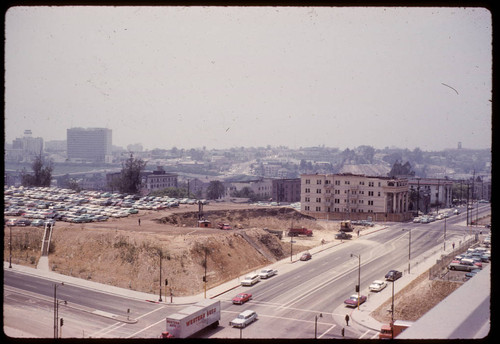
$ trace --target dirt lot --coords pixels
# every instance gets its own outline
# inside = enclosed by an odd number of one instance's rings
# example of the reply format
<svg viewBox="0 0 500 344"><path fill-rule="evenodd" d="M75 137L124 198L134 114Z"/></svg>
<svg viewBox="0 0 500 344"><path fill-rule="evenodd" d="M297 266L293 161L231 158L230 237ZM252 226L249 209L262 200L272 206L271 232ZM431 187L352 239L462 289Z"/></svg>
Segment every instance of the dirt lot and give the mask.
<svg viewBox="0 0 500 344"><path fill-rule="evenodd" d="M49 262L52 271L116 286L152 293L158 292L160 252L162 256L162 283L166 277L175 296L198 294L204 290L202 279L205 269L205 250L207 259L207 289L288 256L290 251L290 240L284 235L282 240L262 228L283 231L292 226L303 226L314 230L314 237L296 237L293 251L297 253L321 244L321 240L332 241L338 229L338 223L320 224L290 208L265 207L251 208L247 205L227 204L213 204L203 207L204 217L215 226L219 221L231 224L236 229L225 231L214 228L197 228L198 216L198 206L182 206L176 210L143 211L125 218L109 220L105 222L80 224L57 222L52 239ZM43 229L30 227L13 227L13 263L35 266L40 256ZM4 260L8 260L9 231L4 238Z"/></svg>

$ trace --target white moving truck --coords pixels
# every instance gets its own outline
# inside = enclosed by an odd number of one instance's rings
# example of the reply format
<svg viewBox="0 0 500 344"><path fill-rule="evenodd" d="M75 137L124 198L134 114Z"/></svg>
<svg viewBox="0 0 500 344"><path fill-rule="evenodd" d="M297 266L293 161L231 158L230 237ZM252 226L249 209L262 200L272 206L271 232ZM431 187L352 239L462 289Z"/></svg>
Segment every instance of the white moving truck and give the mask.
<svg viewBox="0 0 500 344"><path fill-rule="evenodd" d="M171 315L166 318L166 332L162 333L161 338L186 338L210 326L215 328L219 325L220 315L220 301L218 300L205 299L193 305L187 307L181 310L177 313Z"/></svg>

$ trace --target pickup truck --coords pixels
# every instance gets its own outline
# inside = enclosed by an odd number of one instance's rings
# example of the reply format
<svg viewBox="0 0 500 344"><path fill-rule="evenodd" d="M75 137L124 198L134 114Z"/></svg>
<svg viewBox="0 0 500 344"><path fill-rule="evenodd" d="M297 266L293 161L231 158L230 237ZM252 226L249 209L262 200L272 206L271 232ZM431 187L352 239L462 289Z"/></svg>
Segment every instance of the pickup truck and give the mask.
<svg viewBox="0 0 500 344"><path fill-rule="evenodd" d="M352 237L352 235L344 232L345 231L341 231L335 235L335 239L351 239Z"/></svg>

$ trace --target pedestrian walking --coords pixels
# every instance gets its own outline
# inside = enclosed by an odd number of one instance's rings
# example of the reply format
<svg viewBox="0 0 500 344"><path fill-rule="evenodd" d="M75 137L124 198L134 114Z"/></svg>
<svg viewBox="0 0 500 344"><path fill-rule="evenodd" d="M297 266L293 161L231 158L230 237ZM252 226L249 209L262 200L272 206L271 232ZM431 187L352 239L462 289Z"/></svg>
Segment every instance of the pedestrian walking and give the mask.
<svg viewBox="0 0 500 344"><path fill-rule="evenodd" d="M341 336L344 337L345 335L345 330L343 327L341 330Z"/></svg>
<svg viewBox="0 0 500 344"><path fill-rule="evenodd" d="M348 324L350 319L348 314L347 313L345 317L346 325L347 326L349 326L349 324Z"/></svg>
<svg viewBox="0 0 500 344"><path fill-rule="evenodd" d="M141 225L141 221L139 217L138 222L139 227Z"/></svg>
<svg viewBox="0 0 500 344"><path fill-rule="evenodd" d="M455 243L453 241L452 246L453 250L455 247Z"/></svg>

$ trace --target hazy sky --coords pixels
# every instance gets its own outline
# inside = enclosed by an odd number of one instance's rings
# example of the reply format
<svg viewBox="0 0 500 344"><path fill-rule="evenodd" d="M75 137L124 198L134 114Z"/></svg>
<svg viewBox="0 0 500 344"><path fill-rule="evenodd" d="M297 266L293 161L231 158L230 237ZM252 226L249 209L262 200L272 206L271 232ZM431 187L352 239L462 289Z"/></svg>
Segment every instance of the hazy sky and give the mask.
<svg viewBox="0 0 500 344"><path fill-rule="evenodd" d="M369 145L379 148L390 146L413 149L436 150L456 147L459 140L465 148L491 148L492 20L489 10L480 8L245 7L13 7L6 12L5 69L5 140L10 143L27 129L45 140L65 140L67 127L105 127L113 130L113 145L124 146L141 142L145 148L218 148L285 145L291 148L322 145L342 148Z"/></svg>

